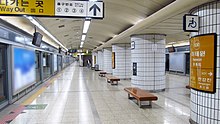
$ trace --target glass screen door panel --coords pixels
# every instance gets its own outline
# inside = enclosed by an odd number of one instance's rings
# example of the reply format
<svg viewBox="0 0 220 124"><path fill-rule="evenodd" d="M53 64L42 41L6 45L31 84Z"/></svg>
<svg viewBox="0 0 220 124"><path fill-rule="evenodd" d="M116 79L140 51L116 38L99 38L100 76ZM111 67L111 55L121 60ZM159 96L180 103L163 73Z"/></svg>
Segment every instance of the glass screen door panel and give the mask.
<svg viewBox="0 0 220 124"><path fill-rule="evenodd" d="M4 45L0 44L0 102L4 101L5 100L7 95L6 92L7 87L6 84L7 86L6 79L7 75L6 75L7 73L7 69L6 71L7 67L7 64L6 57L7 59L6 54L7 56L6 51L6 45Z"/></svg>
<svg viewBox="0 0 220 124"><path fill-rule="evenodd" d="M35 58L35 63L36 77L36 82L40 82L41 78L40 76L41 76L40 72L41 72L40 68L41 70L40 61L40 52L38 51L36 51Z"/></svg>

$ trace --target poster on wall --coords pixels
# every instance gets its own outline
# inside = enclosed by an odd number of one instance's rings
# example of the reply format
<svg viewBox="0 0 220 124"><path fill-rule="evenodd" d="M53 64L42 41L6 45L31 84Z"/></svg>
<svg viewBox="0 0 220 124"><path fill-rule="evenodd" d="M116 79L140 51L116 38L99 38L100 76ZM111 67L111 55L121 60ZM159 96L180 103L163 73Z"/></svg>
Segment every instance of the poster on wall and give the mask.
<svg viewBox="0 0 220 124"><path fill-rule="evenodd" d="M137 76L137 63L135 61L133 64L133 76Z"/></svg>
<svg viewBox="0 0 220 124"><path fill-rule="evenodd" d="M54 54L54 72L56 72L58 68L57 67L57 56L58 55Z"/></svg>
<svg viewBox="0 0 220 124"><path fill-rule="evenodd" d="M35 63L35 51L31 50L29 50L21 48L15 48L17 47L13 48L13 84L12 82L13 95L15 95L26 88L34 84L36 80Z"/></svg>
<svg viewBox="0 0 220 124"><path fill-rule="evenodd" d="M94 56L94 66L96 63L96 56Z"/></svg>
<svg viewBox="0 0 220 124"><path fill-rule="evenodd" d="M112 69L115 69L115 52L112 52Z"/></svg>
<svg viewBox="0 0 220 124"><path fill-rule="evenodd" d="M207 35L202 35L196 36L190 39L190 86L192 89L208 93L215 93L216 91L216 63L217 43L217 35L215 34L205 34Z"/></svg>

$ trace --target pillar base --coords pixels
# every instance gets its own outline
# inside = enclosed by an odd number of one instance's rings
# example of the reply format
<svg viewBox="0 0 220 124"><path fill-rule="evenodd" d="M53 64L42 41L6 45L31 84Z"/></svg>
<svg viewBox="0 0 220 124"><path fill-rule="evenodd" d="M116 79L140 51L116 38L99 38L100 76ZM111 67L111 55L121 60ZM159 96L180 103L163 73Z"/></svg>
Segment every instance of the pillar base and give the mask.
<svg viewBox="0 0 220 124"><path fill-rule="evenodd" d="M190 124L199 124L197 123L190 118L189 120Z"/></svg>
<svg viewBox="0 0 220 124"><path fill-rule="evenodd" d="M148 92L156 93L160 92L164 92L166 90L164 89L161 89L157 90L151 90Z"/></svg>

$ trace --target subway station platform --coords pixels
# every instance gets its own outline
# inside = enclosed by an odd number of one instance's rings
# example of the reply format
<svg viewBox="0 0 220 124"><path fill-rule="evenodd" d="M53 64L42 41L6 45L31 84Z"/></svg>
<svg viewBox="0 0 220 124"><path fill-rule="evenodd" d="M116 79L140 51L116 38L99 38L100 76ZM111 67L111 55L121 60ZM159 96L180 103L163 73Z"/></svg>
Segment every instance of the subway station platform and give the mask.
<svg viewBox="0 0 220 124"><path fill-rule="evenodd" d="M190 96L189 98L190 91L185 88L189 81L189 77L167 74L166 77L166 89L164 92L154 93L158 97L157 101L153 102L152 108L145 107L139 108L135 101L132 101L127 98L127 94L124 90L125 87L130 86L130 80L121 80L118 85L114 86L107 84L105 78L98 76L98 72L92 70L86 67L79 67L78 63L75 62L58 74L50 79L44 84L13 104L7 107L0 112L1 122L2 123L7 120L7 123L14 124L188 124L190 116Z"/></svg>

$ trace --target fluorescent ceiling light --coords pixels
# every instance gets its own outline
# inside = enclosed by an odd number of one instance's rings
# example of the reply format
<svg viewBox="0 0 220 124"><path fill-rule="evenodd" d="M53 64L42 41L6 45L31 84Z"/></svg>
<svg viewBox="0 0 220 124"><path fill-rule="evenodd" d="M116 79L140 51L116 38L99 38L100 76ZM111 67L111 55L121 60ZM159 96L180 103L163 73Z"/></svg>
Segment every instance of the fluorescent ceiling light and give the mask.
<svg viewBox="0 0 220 124"><path fill-rule="evenodd" d="M117 37L119 35L114 35L113 38Z"/></svg>
<svg viewBox="0 0 220 124"><path fill-rule="evenodd" d="M83 33L86 34L88 31L91 21L92 20L85 20L84 23L83 29Z"/></svg>
<svg viewBox="0 0 220 124"><path fill-rule="evenodd" d="M83 43L85 42L81 42L81 45L85 44Z"/></svg>
<svg viewBox="0 0 220 124"><path fill-rule="evenodd" d="M177 42L172 42L168 43L168 45L172 45L176 43Z"/></svg>
<svg viewBox="0 0 220 124"><path fill-rule="evenodd" d="M36 20L32 17L30 16L23 16L26 18L33 24L36 26L47 35L55 41L55 42L66 50L68 51L68 49L62 44L60 44L62 43L58 40L48 31Z"/></svg>
<svg viewBox="0 0 220 124"><path fill-rule="evenodd" d="M145 19L141 19L136 22L135 21L135 25L139 23Z"/></svg>
<svg viewBox="0 0 220 124"><path fill-rule="evenodd" d="M86 34L83 34L81 40L84 41L85 41L86 37Z"/></svg>

